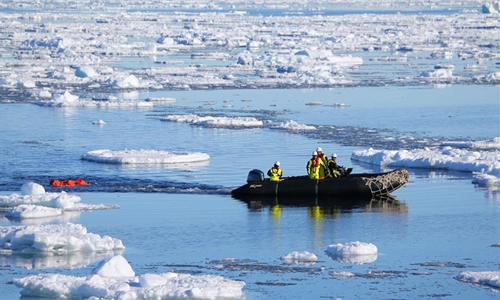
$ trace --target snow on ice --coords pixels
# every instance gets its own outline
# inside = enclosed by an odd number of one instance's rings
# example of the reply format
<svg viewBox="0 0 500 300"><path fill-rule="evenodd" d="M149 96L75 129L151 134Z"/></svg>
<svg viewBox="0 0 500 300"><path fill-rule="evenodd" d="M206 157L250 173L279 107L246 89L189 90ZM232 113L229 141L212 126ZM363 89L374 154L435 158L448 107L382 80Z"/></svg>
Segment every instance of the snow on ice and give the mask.
<svg viewBox="0 0 500 300"><path fill-rule="evenodd" d="M178 7L175 2L160 5L154 1L136 2L123 2L111 8L99 5L99 17L92 13L74 14L74 10L85 12L96 9L95 4L85 0L75 2L70 5L59 2L55 16L50 9L55 4L44 0L4 9L0 14L2 31L10 33L2 41L1 57L0 88L15 91L3 101L36 101L47 98L47 93L56 94L69 90L104 91L137 90L232 88L266 88L289 87L295 88L398 84L449 83L499 84L500 72L495 69L499 55L497 49L498 1L467 0L460 3L464 9L456 13L444 13L449 7L449 3L421 1L410 5L388 1L374 3L364 0L346 3L339 1L309 1L305 4L294 1L282 1L277 5L231 1L206 2L186 1ZM127 105L145 106L144 101L133 103L96 103L83 100L71 101L40 101L36 104L47 106L80 106L121 107ZM392 75L366 77L371 71L367 60L380 62L376 68L389 68L404 64L404 72L383 72ZM366 13L322 15L322 10L333 11L360 6ZM437 14L405 13L376 13L384 9L402 12L435 9ZM434 69L435 62L439 63L441 59L451 60L453 68ZM142 66L131 70L121 66L128 59ZM251 11L269 9L277 14L254 16ZM296 9L302 13L291 16L279 14L288 9ZM127 19L127 27L115 17L118 12ZM176 10L175 14L163 13L170 8ZM67 26L66 19L79 26ZM18 97L15 90L29 97ZM200 59L204 63L190 63ZM472 74L467 66L474 66ZM130 39L132 35L142 39ZM187 58L183 53L191 53Z"/></svg>
<svg viewBox="0 0 500 300"><path fill-rule="evenodd" d="M378 254L378 248L374 244L357 241L344 244L335 244L329 245L325 251L329 255L335 259L340 262L346 263L361 264L371 263L377 260Z"/></svg>
<svg viewBox="0 0 500 300"><path fill-rule="evenodd" d="M293 251L279 258L283 261L290 263L294 263L298 264L303 263L313 263L317 261L318 259L316 255L307 251L300 251L302 252L297 251Z"/></svg>
<svg viewBox="0 0 500 300"><path fill-rule="evenodd" d="M188 123L192 125L207 127L213 127L236 128L242 128L263 127L263 122L258 120L253 117L223 117L201 116L189 114L190 115L169 115L161 118L162 121L166 121L182 123Z"/></svg>
<svg viewBox="0 0 500 300"><path fill-rule="evenodd" d="M490 286L497 288L500 288L500 272L496 271L489 271L479 272L465 271L467 272L462 272L454 278L460 281Z"/></svg>
<svg viewBox="0 0 500 300"><path fill-rule="evenodd" d="M80 211L106 209L113 209L120 208L116 205L98 204L86 204L80 203L81 199L79 196L68 194L64 191L57 193L53 193L45 192L45 189L39 184L32 182L26 182L21 188L22 194L0 195L0 210L10 210L6 216L17 218L38 218L61 215L63 212Z"/></svg>
<svg viewBox="0 0 500 300"><path fill-rule="evenodd" d="M213 275L203 275L197 276L172 272L160 274L153 274L149 273L136 276L132 268L123 256L115 256L101 262L94 268L89 276L83 277L70 276L59 274L42 274L29 276L22 278L15 278L14 283L17 287L22 288L21 295L28 297L32 296L41 297L81 299L86 298L109 299L169 299L173 298L232 299L241 298L243 294L242 289L246 284L242 281L232 280Z"/></svg>
<svg viewBox="0 0 500 300"><path fill-rule="evenodd" d="M123 249L125 248L121 240L107 236L102 237L97 234L89 233L85 227L80 224L67 223L69 224L27 225L29 226L4 226L0 227L0 248L3 252L8 251L28 253L39 252L55 252L60 253L75 252L79 251L84 252L92 252L97 251L99 252Z"/></svg>
<svg viewBox="0 0 500 300"><path fill-rule="evenodd" d="M300 124L297 122L293 120L291 120L281 123L274 128L285 130L294 131L311 131L316 130L316 127L309 125Z"/></svg>
<svg viewBox="0 0 500 300"><path fill-rule="evenodd" d="M193 163L209 161L210 157L208 154L199 152L162 151L154 150L123 150L115 151L107 149L102 149L100 150L96 150L90 151L83 155L82 154L82 159L101 163L124 164L170 164Z"/></svg>
<svg viewBox="0 0 500 300"><path fill-rule="evenodd" d="M387 167L397 168L400 167L432 169L444 169L468 172L472 172L474 177L472 182L490 186L500 186L500 138L495 138L490 141L466 142L444 142L441 147L407 150L376 150L371 148L366 150L354 151L351 156L351 160Z"/></svg>
<svg viewBox="0 0 500 300"><path fill-rule="evenodd" d="M97 107L104 108L149 108L154 106L154 103L145 101L123 100L110 99L106 99L106 101L89 100L79 99L79 96L73 95L68 91L67 91L53 95L52 100L45 100L36 102L36 104L40 106L51 107L70 107L93 108Z"/></svg>

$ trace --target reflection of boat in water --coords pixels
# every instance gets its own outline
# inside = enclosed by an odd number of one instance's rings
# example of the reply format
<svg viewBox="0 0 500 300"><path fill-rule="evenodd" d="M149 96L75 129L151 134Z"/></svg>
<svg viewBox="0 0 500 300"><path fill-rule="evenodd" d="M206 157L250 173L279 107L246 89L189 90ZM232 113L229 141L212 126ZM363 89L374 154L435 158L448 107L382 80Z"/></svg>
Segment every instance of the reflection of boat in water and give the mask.
<svg viewBox="0 0 500 300"><path fill-rule="evenodd" d="M361 196L341 197L310 197L272 196L240 196L238 197L233 195L233 198L245 202L250 210L259 210L265 207L270 207L271 214L275 215L281 212L281 207L307 207L309 216L314 219L321 218L329 216L334 217L341 211L347 211L355 209L361 209L365 211L378 212L406 213L408 210L406 203L390 195Z"/></svg>
<svg viewBox="0 0 500 300"><path fill-rule="evenodd" d="M231 192L233 196L239 197L244 196L309 196L345 197L362 196L369 197L373 195L387 195L398 189L408 183L409 179L408 171L404 169L399 169L389 172L372 174L366 173L352 174L342 177L327 178L320 180L312 180L307 176L294 176L285 178L278 182L265 179L262 171L258 170L253 170L248 173L247 184L235 189Z"/></svg>

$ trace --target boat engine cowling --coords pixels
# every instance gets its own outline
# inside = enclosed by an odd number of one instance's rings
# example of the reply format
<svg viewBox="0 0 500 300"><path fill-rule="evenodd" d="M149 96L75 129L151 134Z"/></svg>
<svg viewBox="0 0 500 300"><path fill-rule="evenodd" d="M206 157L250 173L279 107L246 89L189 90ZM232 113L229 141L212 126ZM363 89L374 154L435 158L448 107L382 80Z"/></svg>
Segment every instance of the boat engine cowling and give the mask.
<svg viewBox="0 0 500 300"><path fill-rule="evenodd" d="M253 182L265 181L264 180L264 173L260 170L256 169L252 169L248 174L247 181L248 183Z"/></svg>

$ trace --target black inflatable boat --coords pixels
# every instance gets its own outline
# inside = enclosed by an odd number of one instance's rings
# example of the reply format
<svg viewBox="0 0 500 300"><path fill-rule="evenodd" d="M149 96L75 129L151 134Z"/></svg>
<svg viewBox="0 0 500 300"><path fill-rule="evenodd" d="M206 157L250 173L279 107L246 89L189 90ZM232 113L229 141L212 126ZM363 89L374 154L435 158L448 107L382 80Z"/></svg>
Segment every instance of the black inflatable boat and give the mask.
<svg viewBox="0 0 500 300"><path fill-rule="evenodd" d="M319 180L313 180L306 176L297 176L287 177L278 182L264 178L264 173L260 170L255 169L249 172L247 179L247 184L232 190L231 194L236 197L253 196L324 196L328 197L349 196L364 196L368 197L382 195L388 195L408 183L409 179L408 171L404 169L399 169L383 173L368 173L350 174L344 177L331 178L327 178Z"/></svg>

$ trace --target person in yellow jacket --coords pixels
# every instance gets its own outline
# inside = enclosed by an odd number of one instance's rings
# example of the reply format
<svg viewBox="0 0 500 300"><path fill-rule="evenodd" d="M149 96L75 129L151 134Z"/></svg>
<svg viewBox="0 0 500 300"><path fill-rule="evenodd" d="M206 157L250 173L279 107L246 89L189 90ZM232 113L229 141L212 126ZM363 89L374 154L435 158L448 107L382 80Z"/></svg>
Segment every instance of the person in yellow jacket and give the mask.
<svg viewBox="0 0 500 300"><path fill-rule="evenodd" d="M270 181L280 181L282 176L282 170L280 167L280 161L276 161L273 167L272 167L268 170L267 174L270 178Z"/></svg>
<svg viewBox="0 0 500 300"><path fill-rule="evenodd" d="M317 151L312 152L312 157L308 162L306 167L309 178L314 180L323 179L325 176L325 171L327 167L323 161L323 160L318 157L318 155ZM320 170L323 169L323 171ZM323 174L323 176L320 175Z"/></svg>
<svg viewBox="0 0 500 300"><path fill-rule="evenodd" d="M319 171L319 178L323 178L328 176L330 175L328 167L328 159L327 155L324 154L321 147L318 147L316 150L317 154L319 159L321 159L323 163L321 165Z"/></svg>

